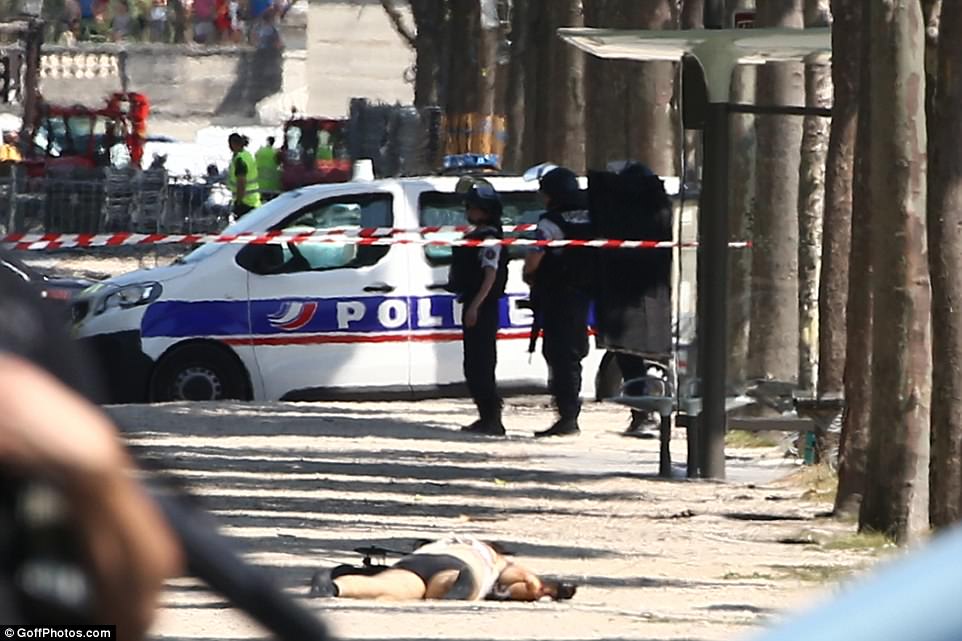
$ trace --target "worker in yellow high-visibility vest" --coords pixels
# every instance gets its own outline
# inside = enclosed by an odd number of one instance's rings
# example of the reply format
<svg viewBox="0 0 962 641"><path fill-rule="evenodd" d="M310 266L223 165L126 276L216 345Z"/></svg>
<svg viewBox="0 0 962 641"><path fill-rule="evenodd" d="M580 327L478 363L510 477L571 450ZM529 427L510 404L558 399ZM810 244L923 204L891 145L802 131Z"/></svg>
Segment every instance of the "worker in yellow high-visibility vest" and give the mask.
<svg viewBox="0 0 962 641"><path fill-rule="evenodd" d="M254 155L257 166L261 197L262 202L266 202L278 195L282 190L280 152L274 147L275 138L271 135L267 140L265 146L261 147Z"/></svg>
<svg viewBox="0 0 962 641"><path fill-rule="evenodd" d="M248 137L233 132L229 137L228 142L233 155L228 170L227 183L233 195L233 214L239 218L261 205L257 163L253 155L245 149L249 143Z"/></svg>

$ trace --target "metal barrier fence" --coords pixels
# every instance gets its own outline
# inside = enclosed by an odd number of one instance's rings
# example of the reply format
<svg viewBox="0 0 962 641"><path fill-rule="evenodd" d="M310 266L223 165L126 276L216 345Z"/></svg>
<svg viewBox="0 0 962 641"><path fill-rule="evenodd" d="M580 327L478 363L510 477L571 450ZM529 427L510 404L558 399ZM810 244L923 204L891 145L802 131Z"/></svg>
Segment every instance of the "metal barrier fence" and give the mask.
<svg viewBox="0 0 962 641"><path fill-rule="evenodd" d="M227 226L230 209L225 185L194 176L175 176L162 169L134 172L127 170L109 170L103 175L86 178L28 177L22 166L15 166L0 174L0 229L7 233L99 233L124 231L146 233L215 233Z"/></svg>

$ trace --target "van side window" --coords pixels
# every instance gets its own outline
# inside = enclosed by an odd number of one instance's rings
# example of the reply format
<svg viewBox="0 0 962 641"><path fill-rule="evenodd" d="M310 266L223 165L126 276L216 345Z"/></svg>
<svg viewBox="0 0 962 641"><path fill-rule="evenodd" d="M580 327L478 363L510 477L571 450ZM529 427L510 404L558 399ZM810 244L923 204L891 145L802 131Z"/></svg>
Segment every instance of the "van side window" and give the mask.
<svg viewBox="0 0 962 641"><path fill-rule="evenodd" d="M312 203L271 228L289 234L297 234L321 230L335 229L349 231L361 228L393 226L393 199L391 194L375 194L343 196ZM308 243L284 244L283 249L284 273L349 268L356 268L374 265L388 253L390 246L359 246L355 244Z"/></svg>
<svg viewBox="0 0 962 641"><path fill-rule="evenodd" d="M458 226L467 224L463 201L464 197L460 194L441 192L423 192L419 198L419 221L421 226ZM533 191L500 192L503 204L502 225L535 224L544 210L544 206L537 192ZM430 265L446 265L451 263L452 248L448 246L425 246L425 256ZM452 240L463 236L458 232L424 233L425 238L432 240ZM525 247L510 247L509 256L512 260L524 256ZM533 237L533 234L507 232L505 237Z"/></svg>

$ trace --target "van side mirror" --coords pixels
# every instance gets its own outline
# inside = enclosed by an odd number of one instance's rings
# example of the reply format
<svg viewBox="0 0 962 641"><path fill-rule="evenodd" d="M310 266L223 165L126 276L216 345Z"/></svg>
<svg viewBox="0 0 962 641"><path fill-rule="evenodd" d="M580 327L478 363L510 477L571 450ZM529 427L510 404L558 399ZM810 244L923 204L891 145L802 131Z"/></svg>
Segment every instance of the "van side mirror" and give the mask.
<svg viewBox="0 0 962 641"><path fill-rule="evenodd" d="M250 272L261 275L274 274L283 270L285 262L282 245L276 244L265 244L261 245L247 244L237 254L235 259L238 265Z"/></svg>

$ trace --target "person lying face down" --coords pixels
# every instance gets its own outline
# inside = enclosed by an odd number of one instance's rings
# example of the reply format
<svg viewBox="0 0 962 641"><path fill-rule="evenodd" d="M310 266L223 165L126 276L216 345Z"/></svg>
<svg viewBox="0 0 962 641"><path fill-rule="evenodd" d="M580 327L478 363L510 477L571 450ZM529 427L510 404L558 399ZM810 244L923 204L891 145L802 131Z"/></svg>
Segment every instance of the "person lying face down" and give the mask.
<svg viewBox="0 0 962 641"><path fill-rule="evenodd" d="M497 600L536 601L546 597L556 600L570 599L575 594L576 586L542 578L520 565L509 560L492 545L469 536L452 536L421 546L389 567L357 567L345 565L317 571L312 580L309 595L315 597L389 600L394 601L432 599L459 600Z"/></svg>

